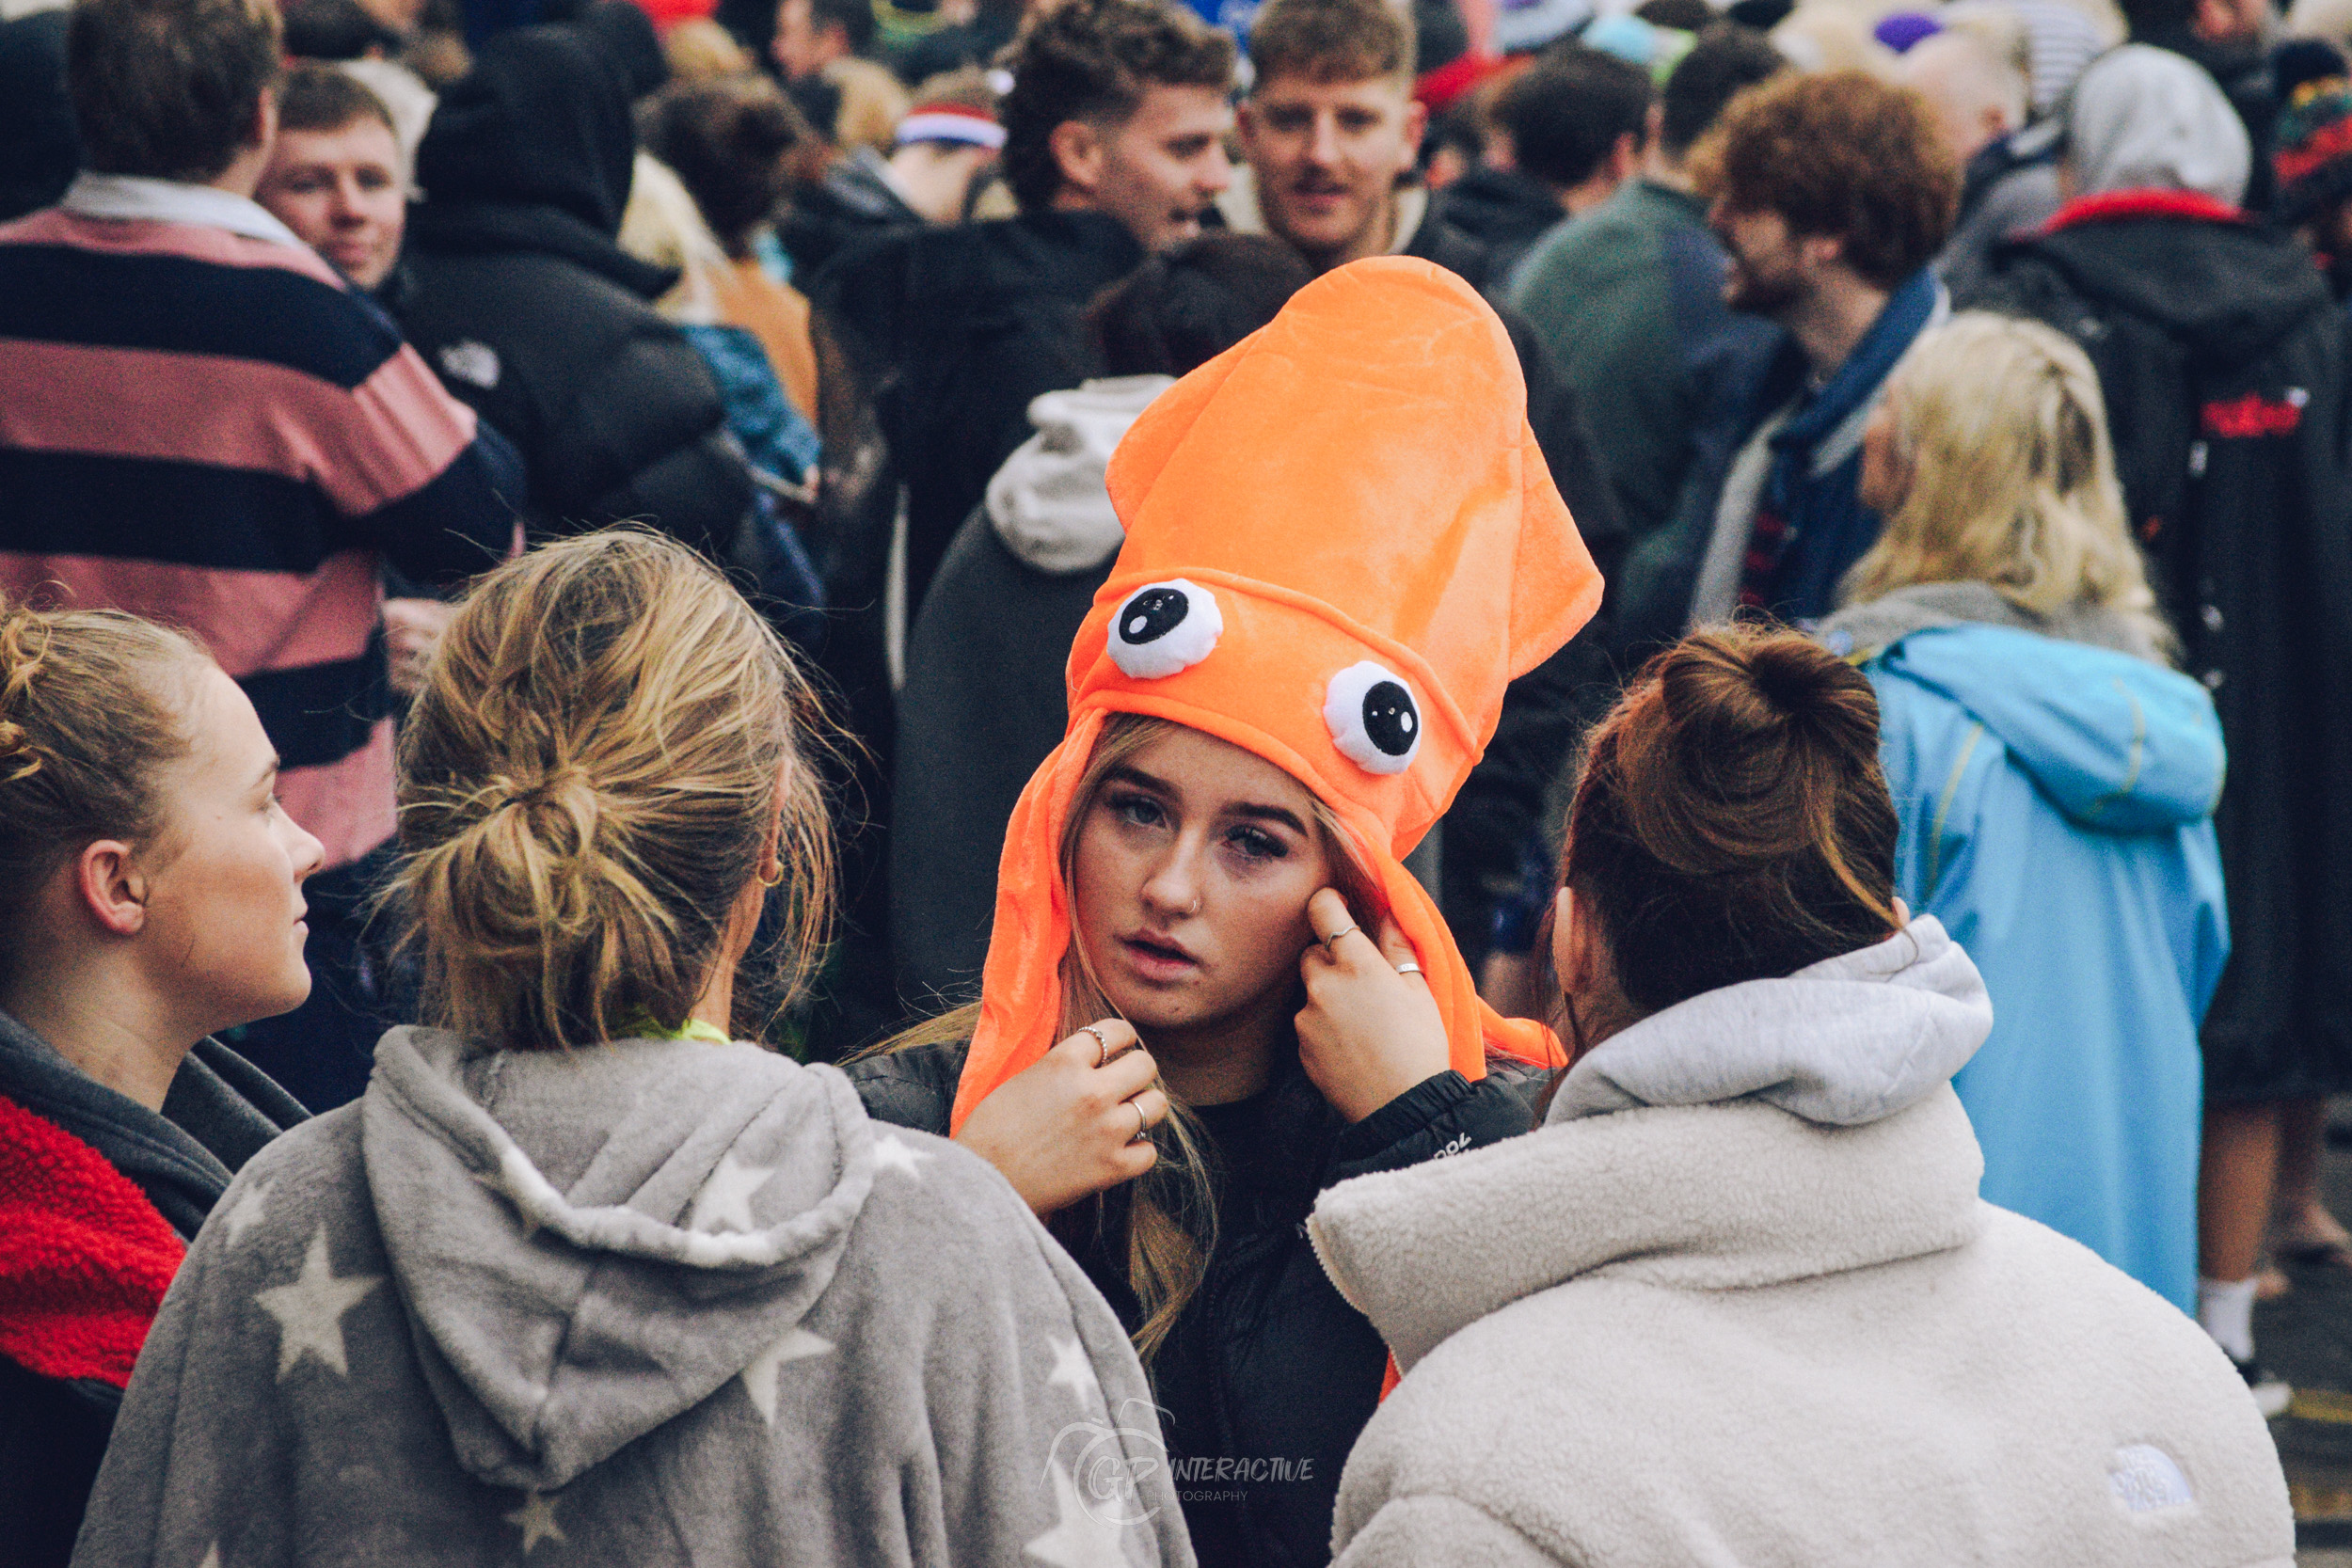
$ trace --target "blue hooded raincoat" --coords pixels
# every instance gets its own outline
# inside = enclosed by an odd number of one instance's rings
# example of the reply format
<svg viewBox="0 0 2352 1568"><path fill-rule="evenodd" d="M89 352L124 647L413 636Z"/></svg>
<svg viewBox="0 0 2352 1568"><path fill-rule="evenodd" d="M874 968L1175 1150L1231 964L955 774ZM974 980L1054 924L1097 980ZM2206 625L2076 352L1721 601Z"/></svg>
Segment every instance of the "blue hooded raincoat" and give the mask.
<svg viewBox="0 0 2352 1568"><path fill-rule="evenodd" d="M2223 883L2212 814L2223 782L2224 752L2212 703L2197 681L2132 655L1996 625L1945 625L1913 631L1875 652L1864 665L1882 704L1882 757L1901 823L1897 888L1915 912L1934 913L1980 967L1995 1009L1990 1039L1954 1081L1985 1153L1982 1197L2071 1236L2185 1309L2193 1312L2201 1073L2198 1031L2229 950Z"/></svg>

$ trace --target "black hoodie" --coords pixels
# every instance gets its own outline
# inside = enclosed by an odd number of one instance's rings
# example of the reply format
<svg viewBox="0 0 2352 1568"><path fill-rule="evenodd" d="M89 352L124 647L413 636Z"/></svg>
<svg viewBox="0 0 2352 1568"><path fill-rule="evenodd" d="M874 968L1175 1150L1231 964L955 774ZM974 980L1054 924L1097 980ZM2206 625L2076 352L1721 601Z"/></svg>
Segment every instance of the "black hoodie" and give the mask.
<svg viewBox="0 0 2352 1568"><path fill-rule="evenodd" d="M2217 816L2229 894L2233 954L2204 1026L2207 1098L2223 1102L2325 1095L2352 1089L2352 484L2345 325L2308 248L2292 236L2254 225L2207 197L2141 190L2090 197L2064 208L2044 230L1997 250L1987 303L2044 320L2080 342L2099 370L2129 517L2153 567L2162 605L2183 641L2183 666L2212 689L2229 752L2228 780Z"/></svg>
<svg viewBox="0 0 2352 1568"><path fill-rule="evenodd" d="M528 467L534 531L550 534L628 519L644 519L713 556L723 557L752 499L750 474L724 431L721 396L706 366L683 336L649 307L675 276L628 256L615 243L629 187L636 145L624 79L606 53L569 26L541 26L501 33L483 46L471 73L443 93L419 153L418 179L426 196L410 219L407 243L412 285L398 302L403 327L451 389L516 444Z"/></svg>

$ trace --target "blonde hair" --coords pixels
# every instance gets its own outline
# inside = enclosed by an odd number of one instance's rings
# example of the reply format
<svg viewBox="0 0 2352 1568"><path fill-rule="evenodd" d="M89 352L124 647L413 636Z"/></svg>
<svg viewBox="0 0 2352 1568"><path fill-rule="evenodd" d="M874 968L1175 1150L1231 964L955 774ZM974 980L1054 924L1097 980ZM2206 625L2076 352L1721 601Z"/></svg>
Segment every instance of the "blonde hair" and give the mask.
<svg viewBox="0 0 2352 1568"><path fill-rule="evenodd" d="M1163 1084L1170 1112L1155 1136L1159 1156L1151 1169L1115 1195L1099 1195L1090 1209L1097 1230L1118 1224L1122 1201L1128 1284L1138 1304L1140 1321L1132 1337L1139 1357L1150 1362L1201 1284L1216 1237L1216 1178L1209 1146L1189 1109ZM1168 720L1120 712L1106 719L1073 796L1057 852L1063 887L1074 886L1075 861L1084 825L1108 776L1163 736L1182 726ZM1318 796L1311 810L1331 863L1332 879L1360 924L1375 931L1388 908L1352 834ZM1062 1001L1055 1037L1062 1039L1118 1010L1089 972L1074 932L1057 969ZM902 1032L868 1054L970 1039L980 1007L973 1003ZM1057 1226L1077 1222L1057 1215Z"/></svg>
<svg viewBox="0 0 2352 1568"><path fill-rule="evenodd" d="M550 1050L681 1027L707 988L738 898L758 874L768 835L776 832L782 909L772 911L781 1007L796 998L823 950L833 883L828 816L810 752L827 744L813 691L785 643L714 568L682 546L646 531L612 530L549 544L486 575L469 594L446 632L400 739L398 797L403 858L393 892L423 950L427 1015L437 1024L501 1046ZM758 1037L739 989L734 1034Z"/></svg>
<svg viewBox="0 0 2352 1568"><path fill-rule="evenodd" d="M142 847L163 832L168 806L155 784L162 768L192 750L188 713L199 672L213 661L194 641L176 631L113 610L45 610L0 601L0 884L28 895L90 842L110 837ZM0 979L10 979L16 943L0 935ZM13 933L18 916L0 927Z"/></svg>
<svg viewBox="0 0 2352 1568"><path fill-rule="evenodd" d="M1966 312L1922 335L1895 370L1886 390L1898 459L1910 472L1909 488L1871 549L1850 570L1840 588L1846 602L1862 602L1915 583L1982 582L2028 615L2042 619L2074 609L2104 609L2133 623L2153 647L2169 651L2175 640L2156 610L2139 553L2129 535L2097 375L2082 349L2043 324L1984 312Z"/></svg>

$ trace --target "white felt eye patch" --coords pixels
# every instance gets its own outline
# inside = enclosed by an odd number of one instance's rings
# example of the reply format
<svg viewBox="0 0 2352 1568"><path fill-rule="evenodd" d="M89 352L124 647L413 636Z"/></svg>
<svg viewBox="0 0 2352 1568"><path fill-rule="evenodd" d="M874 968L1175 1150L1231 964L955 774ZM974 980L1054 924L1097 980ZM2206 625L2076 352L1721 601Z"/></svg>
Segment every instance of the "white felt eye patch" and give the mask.
<svg viewBox="0 0 2352 1568"><path fill-rule="evenodd" d="M1366 771L1384 775L1403 772L1418 753L1422 726L1417 705L1404 679L1377 664L1364 660L1337 673L1329 682L1323 715L1338 750Z"/></svg>
<svg viewBox="0 0 2352 1568"><path fill-rule="evenodd" d="M1213 651L1224 626L1216 602L1211 592L1183 578L1139 587L1121 603L1109 626L1107 654L1121 673L1133 679L1161 679L1199 663Z"/></svg>

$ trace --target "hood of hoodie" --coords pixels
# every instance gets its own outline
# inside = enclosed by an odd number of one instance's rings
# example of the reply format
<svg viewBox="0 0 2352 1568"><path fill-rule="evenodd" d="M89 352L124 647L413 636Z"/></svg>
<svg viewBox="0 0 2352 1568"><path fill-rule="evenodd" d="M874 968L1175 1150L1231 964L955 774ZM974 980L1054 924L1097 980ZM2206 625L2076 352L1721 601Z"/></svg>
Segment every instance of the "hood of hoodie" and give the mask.
<svg viewBox="0 0 2352 1568"><path fill-rule="evenodd" d="M1878 656L1882 673L1924 687L1963 708L1993 736L2058 809L2081 828L2120 833L2158 832L2202 820L2214 811L2226 775L2226 751L2210 696L2198 681L2147 659L2026 630L1979 625L1933 626L1904 636Z"/></svg>
<svg viewBox="0 0 2352 1568"><path fill-rule="evenodd" d="M423 212L440 206L485 203L553 208L608 239L617 234L628 198L636 144L623 69L607 52L572 26L543 25L501 32L483 43L469 75L443 91L418 153L417 179L424 194Z"/></svg>
<svg viewBox="0 0 2352 1568"><path fill-rule="evenodd" d="M986 487L985 504L992 525L1006 546L1032 569L1063 576L1098 567L1113 556L1124 541L1124 531L1107 494L1105 475L1110 457L1135 420L1173 381L1173 377L1151 374L1088 380L1077 388L1046 393L1031 401L1027 417L1037 432L1009 457Z"/></svg>
<svg viewBox="0 0 2352 1568"><path fill-rule="evenodd" d="M2243 199L2251 167L2251 149L2245 128L2219 87L2203 67L2169 50L2128 42L2095 60L2074 86L2066 120L2066 142L2079 190L2090 194L2129 190L2171 189L2199 192L2233 207Z"/></svg>
<svg viewBox="0 0 2352 1568"><path fill-rule="evenodd" d="M1568 1070L1543 1125L1527 1135L1452 1159L1342 1182L1320 1199L1309 1230L1334 1285L1373 1321L1406 1369L1464 1325L1522 1297L1601 1270L1676 1289L1749 1289L1880 1264L1963 1244L1979 1234L1981 1157L1949 1081L1990 1034L1993 1008L1975 966L1932 916L1920 916L1890 940L1778 978L1720 989L1664 1010L1607 1039Z"/></svg>
<svg viewBox="0 0 2352 1568"><path fill-rule="evenodd" d="M634 1040L569 1053L483 1052L442 1031L404 1027L385 1037L360 1112L366 1174L390 1266L426 1374L463 1467L490 1485L551 1490L704 1400L796 1326L831 1282L875 1176L870 1128L853 1089L837 1070L803 1067L749 1045Z"/></svg>
<svg viewBox="0 0 2352 1568"><path fill-rule="evenodd" d="M2200 365L2226 368L2258 361L2313 313L2334 309L2324 277L2299 240L2227 214L2202 196L2162 191L2119 193L2085 198L2060 211L2042 232L2011 243L2015 250L2051 264L2093 309L2110 309L2148 321L2179 340Z"/></svg>

